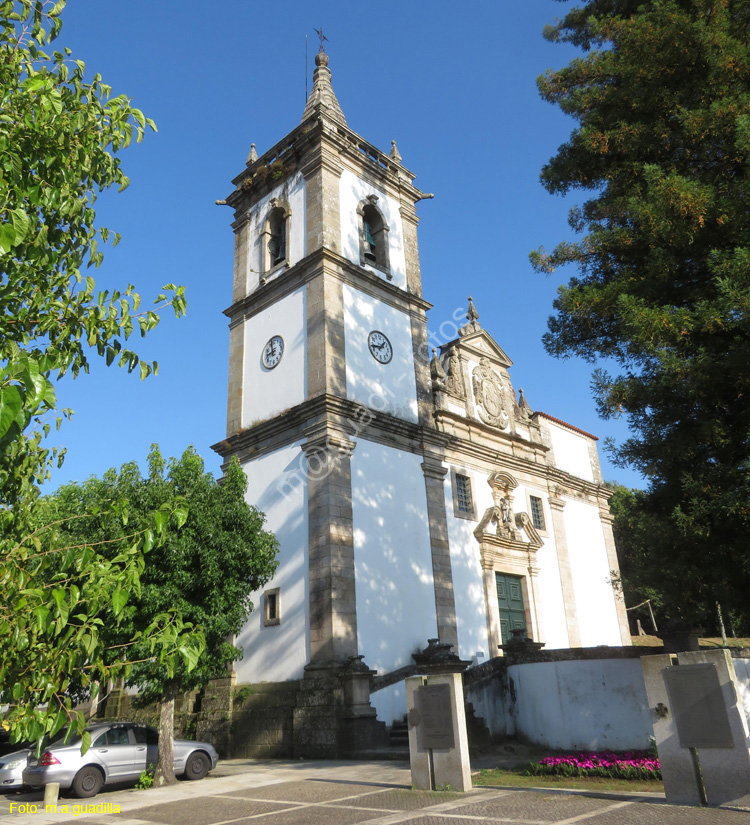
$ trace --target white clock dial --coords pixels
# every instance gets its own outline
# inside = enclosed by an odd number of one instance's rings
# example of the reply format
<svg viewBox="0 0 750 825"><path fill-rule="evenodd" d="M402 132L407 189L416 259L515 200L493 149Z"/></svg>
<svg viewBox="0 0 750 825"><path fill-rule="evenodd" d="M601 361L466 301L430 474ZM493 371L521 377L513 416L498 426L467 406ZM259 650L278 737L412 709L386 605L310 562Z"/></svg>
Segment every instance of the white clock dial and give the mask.
<svg viewBox="0 0 750 825"><path fill-rule="evenodd" d="M386 364L392 360L393 354L392 346L388 338L381 331L373 330L368 337L368 346L371 354L379 363Z"/></svg>
<svg viewBox="0 0 750 825"><path fill-rule="evenodd" d="M277 335L272 337L267 343L264 348L262 356L263 365L268 369L272 369L277 366L283 356L284 348L284 342L282 337Z"/></svg>

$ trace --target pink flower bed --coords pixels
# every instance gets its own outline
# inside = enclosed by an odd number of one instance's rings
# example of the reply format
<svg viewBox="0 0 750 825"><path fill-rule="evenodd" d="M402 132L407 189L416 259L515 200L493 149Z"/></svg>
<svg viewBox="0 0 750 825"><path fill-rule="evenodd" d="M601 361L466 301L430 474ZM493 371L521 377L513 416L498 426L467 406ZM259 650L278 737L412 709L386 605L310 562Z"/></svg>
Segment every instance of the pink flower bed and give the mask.
<svg viewBox="0 0 750 825"><path fill-rule="evenodd" d="M543 758L539 763L530 766L529 774L536 775L591 776L631 779L661 779L660 762L653 752L645 751L632 751L617 753L609 751L591 752L583 752Z"/></svg>

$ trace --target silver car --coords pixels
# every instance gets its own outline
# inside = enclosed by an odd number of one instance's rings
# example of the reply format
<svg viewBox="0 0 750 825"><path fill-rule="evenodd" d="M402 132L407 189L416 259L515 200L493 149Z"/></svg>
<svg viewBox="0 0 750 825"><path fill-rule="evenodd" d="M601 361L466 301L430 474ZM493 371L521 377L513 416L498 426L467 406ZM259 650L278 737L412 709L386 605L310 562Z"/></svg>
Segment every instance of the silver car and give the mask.
<svg viewBox="0 0 750 825"><path fill-rule="evenodd" d="M66 745L59 739L45 750L39 759L32 753L22 774L23 785L40 786L50 782L59 782L61 790L71 788L78 797L87 798L95 796L104 785L136 781L147 766L155 766L158 758L158 732L150 727L128 722L90 725L91 747L81 756L81 736L76 737ZM174 740L174 773L187 779L201 779L216 766L219 757L213 746L207 743L184 740Z"/></svg>
<svg viewBox="0 0 750 825"><path fill-rule="evenodd" d="M28 748L0 756L0 791L11 790L18 790L22 788L24 784L22 777L22 773L27 765L27 757L30 752Z"/></svg>

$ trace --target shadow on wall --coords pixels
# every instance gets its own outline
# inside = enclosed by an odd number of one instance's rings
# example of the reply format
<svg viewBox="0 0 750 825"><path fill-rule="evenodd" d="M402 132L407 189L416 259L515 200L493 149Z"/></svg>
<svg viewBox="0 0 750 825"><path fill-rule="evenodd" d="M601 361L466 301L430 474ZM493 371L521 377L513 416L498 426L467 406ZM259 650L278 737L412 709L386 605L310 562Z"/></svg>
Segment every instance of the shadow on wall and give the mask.
<svg viewBox="0 0 750 825"><path fill-rule="evenodd" d="M421 457L360 439L352 457L352 481L358 645L367 665L381 673L413 663L411 654L424 648L427 639L437 635L435 601L424 476L421 467Z"/></svg>
<svg viewBox="0 0 750 825"><path fill-rule="evenodd" d="M459 654L462 658L472 660L477 664L499 654L497 650L489 651L483 576L479 553L479 546L473 532L478 522L461 519L453 519L450 485L450 476L446 480L446 505L448 518L454 522L451 526L451 563L458 629Z"/></svg>
<svg viewBox="0 0 750 825"><path fill-rule="evenodd" d="M268 466L277 456L273 455L259 461L257 467L250 466L250 471L265 476L265 484L255 497L256 507L267 515L266 528L275 533L280 545L277 573L264 589L280 588L279 599L280 624L264 626L263 590L252 594L254 609L246 626L235 642L244 650L244 657L236 666L239 680L244 682L281 681L301 677L305 665L309 659L309 599L307 579L307 492L304 476L297 479L287 489L280 485L279 480L296 473L300 453L297 447L286 448L286 463L281 467Z"/></svg>

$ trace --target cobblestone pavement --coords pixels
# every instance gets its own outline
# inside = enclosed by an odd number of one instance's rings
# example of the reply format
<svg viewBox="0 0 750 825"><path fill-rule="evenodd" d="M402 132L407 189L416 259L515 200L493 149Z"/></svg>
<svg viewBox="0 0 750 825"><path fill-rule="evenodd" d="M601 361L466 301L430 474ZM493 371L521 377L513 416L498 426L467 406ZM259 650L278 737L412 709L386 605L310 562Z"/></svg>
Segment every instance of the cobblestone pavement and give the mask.
<svg viewBox="0 0 750 825"><path fill-rule="evenodd" d="M478 788L469 793L411 791L408 763L368 762L283 762L232 760L221 764L218 771L201 782L181 782L174 786L145 792L132 789L104 792L91 801L61 798L57 812L45 812L40 793L0 797L0 821L14 825L49 825L84 821L88 825L356 825L396 825L403 822L412 825L565 825L584 823L592 825L749 825L750 812L666 805L662 796L578 792L538 789ZM38 811L11 812L10 803L37 805Z"/></svg>

